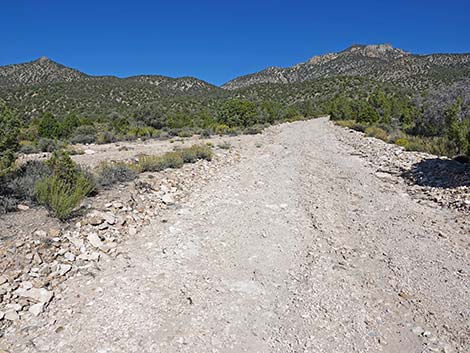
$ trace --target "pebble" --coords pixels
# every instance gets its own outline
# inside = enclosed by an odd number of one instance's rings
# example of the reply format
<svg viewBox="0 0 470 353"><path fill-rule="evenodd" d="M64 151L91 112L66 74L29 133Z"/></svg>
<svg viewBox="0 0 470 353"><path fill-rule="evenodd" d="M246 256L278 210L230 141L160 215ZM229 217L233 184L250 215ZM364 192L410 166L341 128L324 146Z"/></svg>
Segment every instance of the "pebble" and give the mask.
<svg viewBox="0 0 470 353"><path fill-rule="evenodd" d="M38 303L30 306L28 310L32 315L37 316L43 312L44 308L44 303Z"/></svg>
<svg viewBox="0 0 470 353"><path fill-rule="evenodd" d="M29 210L30 207L26 205L22 204L19 204L17 207L18 210L23 211Z"/></svg>
<svg viewBox="0 0 470 353"><path fill-rule="evenodd" d="M12 310L10 310L5 312L4 317L6 320L15 321L19 319L19 316L16 311Z"/></svg>
<svg viewBox="0 0 470 353"><path fill-rule="evenodd" d="M96 216L93 216L88 219L88 223L93 226L97 226L103 223L104 221L104 219L102 217L98 216L94 215Z"/></svg>
<svg viewBox="0 0 470 353"><path fill-rule="evenodd" d="M98 248L102 247L103 245L103 243L96 233L90 233L87 238L88 241L93 247Z"/></svg>
<svg viewBox="0 0 470 353"><path fill-rule="evenodd" d="M115 216L113 214L109 213L105 213L103 216L104 220L110 225L114 225L116 222Z"/></svg>
<svg viewBox="0 0 470 353"><path fill-rule="evenodd" d="M170 194L166 194L161 197L162 202L167 205L171 205L175 203L174 199Z"/></svg>
<svg viewBox="0 0 470 353"><path fill-rule="evenodd" d="M62 264L59 269L59 275L62 276L63 276L71 270L72 266L69 264Z"/></svg>
<svg viewBox="0 0 470 353"><path fill-rule="evenodd" d="M31 299L37 302L44 303L48 303L52 298L54 294L52 291L48 291L47 289L43 288L34 288L33 286L33 288L26 290L22 288L17 289L15 292L19 297L22 297Z"/></svg>
<svg viewBox="0 0 470 353"><path fill-rule="evenodd" d="M419 335L423 334L424 330L419 326L417 326L413 328L412 331L415 335Z"/></svg>
<svg viewBox="0 0 470 353"><path fill-rule="evenodd" d="M69 261L73 262L75 260L75 256L74 254L70 252L66 252L64 255L64 258Z"/></svg>

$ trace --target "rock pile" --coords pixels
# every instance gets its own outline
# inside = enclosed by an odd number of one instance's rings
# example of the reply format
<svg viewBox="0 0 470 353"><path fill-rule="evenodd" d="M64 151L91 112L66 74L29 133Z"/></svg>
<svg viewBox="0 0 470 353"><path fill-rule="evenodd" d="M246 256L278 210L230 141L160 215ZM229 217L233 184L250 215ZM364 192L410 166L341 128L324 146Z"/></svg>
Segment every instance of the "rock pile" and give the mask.
<svg viewBox="0 0 470 353"><path fill-rule="evenodd" d="M5 327L25 316L31 315L36 316L43 312L60 289L60 284L69 277L78 273L84 274L104 257L113 257L119 255L118 244L126 239L138 235L141 228L149 224L152 220L159 219L166 209L175 207L186 198L191 190L207 181L225 165L232 163L238 159L238 155L232 151L223 151L211 162L201 160L194 164L189 164L180 169L163 171L158 173L144 173L135 182L119 186L112 190L107 191L88 201L89 212L79 219L60 228L37 230L19 242L13 234L0 248L1 271L0 282L0 328Z"/></svg>
<svg viewBox="0 0 470 353"><path fill-rule="evenodd" d="M335 126L338 138L342 142L354 149L353 154L363 157L377 169L376 176L383 179L388 179L392 182L402 182L406 184L409 194L420 200L460 211L466 214L470 213L470 164L464 164L444 157L440 158L426 153L405 151L402 147L373 138L365 138L363 133Z"/></svg>

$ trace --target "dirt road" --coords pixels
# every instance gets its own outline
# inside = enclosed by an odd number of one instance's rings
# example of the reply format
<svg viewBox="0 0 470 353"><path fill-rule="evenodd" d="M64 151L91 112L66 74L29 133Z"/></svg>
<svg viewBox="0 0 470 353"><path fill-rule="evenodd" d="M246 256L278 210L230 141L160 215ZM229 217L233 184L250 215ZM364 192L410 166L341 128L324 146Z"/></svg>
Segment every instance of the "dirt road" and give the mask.
<svg viewBox="0 0 470 353"><path fill-rule="evenodd" d="M241 148L242 161L226 168L222 173L192 195L190 201L169 212L164 223L156 219L141 236L125 244L123 255L112 261L99 263L100 271L96 277L72 279L51 311L60 314L43 326L31 327L16 335L8 334L2 338L11 352L65 352L70 353L159 352L467 352L470 347L470 327L469 238L460 215L454 211L419 204L406 193L403 185L377 176L374 167L356 155L351 147L339 142L336 129L325 118L273 127L260 137L258 146L249 144Z"/></svg>

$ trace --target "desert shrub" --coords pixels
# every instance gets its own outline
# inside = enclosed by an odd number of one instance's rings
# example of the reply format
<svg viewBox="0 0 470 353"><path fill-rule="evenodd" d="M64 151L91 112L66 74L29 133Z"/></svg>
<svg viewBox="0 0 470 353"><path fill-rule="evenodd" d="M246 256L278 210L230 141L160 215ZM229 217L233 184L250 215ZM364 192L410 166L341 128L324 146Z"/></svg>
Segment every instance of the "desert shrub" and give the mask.
<svg viewBox="0 0 470 353"><path fill-rule="evenodd" d="M195 145L188 148L184 148L174 152L169 152L159 156L144 156L139 159L138 168L140 172L153 171L161 171L168 168L180 168L185 163L193 163L200 159L212 160L212 151L209 146L200 145L202 146Z"/></svg>
<svg viewBox="0 0 470 353"><path fill-rule="evenodd" d="M99 144L104 144L116 142L117 140L116 136L111 132L109 131L105 131L107 132L102 132L97 135L96 139L96 143Z"/></svg>
<svg viewBox="0 0 470 353"><path fill-rule="evenodd" d="M160 156L145 156L139 159L138 165L141 172L150 171L154 172L157 171L161 171L168 168L177 168L181 167L184 163L181 153L175 152L170 152Z"/></svg>
<svg viewBox="0 0 470 353"><path fill-rule="evenodd" d="M15 160L15 153L19 146L18 139L18 135L20 131L20 121L16 113L8 108L4 102L0 99L0 174L7 173L12 166Z"/></svg>
<svg viewBox="0 0 470 353"><path fill-rule="evenodd" d="M39 180L40 180L51 175L51 169L47 164L41 161L28 161L8 177L7 185L11 192L18 200L25 201L34 201L35 197L35 186Z"/></svg>
<svg viewBox="0 0 470 353"><path fill-rule="evenodd" d="M36 197L39 202L47 207L52 213L56 217L61 220L65 220L70 217L73 211L77 208L84 197L90 193L94 189L94 185L83 175L79 175L73 184L68 183L57 176L47 177L43 179L36 184Z"/></svg>
<svg viewBox="0 0 470 353"><path fill-rule="evenodd" d="M70 143L75 144L88 144L95 143L95 142L97 138L97 129L95 126L91 125L83 125L79 127L75 130L74 134L70 139Z"/></svg>
<svg viewBox="0 0 470 353"><path fill-rule="evenodd" d="M251 135L255 135L263 132L263 126L259 125L255 125L253 126L247 127L244 131L245 134Z"/></svg>
<svg viewBox="0 0 470 353"><path fill-rule="evenodd" d="M370 137L373 137L387 142L388 140L388 136L387 132L380 128L375 126L370 126L365 130L365 134Z"/></svg>
<svg viewBox="0 0 470 353"><path fill-rule="evenodd" d="M0 214L4 214L12 211L16 211L19 200L15 198L8 195L0 195Z"/></svg>
<svg viewBox="0 0 470 353"><path fill-rule="evenodd" d="M60 143L59 141L48 138L40 138L37 143L37 149L42 152L51 152L55 151L59 149L63 146L63 143Z"/></svg>
<svg viewBox="0 0 470 353"><path fill-rule="evenodd" d="M214 129L214 133L218 135L225 135L228 130L229 130L229 126L225 124L217 124Z"/></svg>
<svg viewBox="0 0 470 353"><path fill-rule="evenodd" d="M394 143L399 146L401 146L408 150L410 143L410 141L406 138L403 137L401 138L396 139Z"/></svg>
<svg viewBox="0 0 470 353"><path fill-rule="evenodd" d="M0 214L15 210L16 210L16 205L22 202L35 202L35 185L41 179L50 175L50 170L43 161L29 161L20 167L0 177Z"/></svg>
<svg viewBox="0 0 470 353"><path fill-rule="evenodd" d="M182 129L182 130L178 132L178 136L184 138L190 137L193 136L193 131L189 129Z"/></svg>
<svg viewBox="0 0 470 353"><path fill-rule="evenodd" d="M226 134L230 136L237 136L241 134L242 134L242 130L240 128L236 127L231 127L233 128L229 128L226 130Z"/></svg>
<svg viewBox="0 0 470 353"><path fill-rule="evenodd" d="M335 123L336 125L347 128L352 128L352 127L356 122L353 120L336 120Z"/></svg>
<svg viewBox="0 0 470 353"><path fill-rule="evenodd" d="M213 130L211 129L203 129L201 132L201 136L205 138L209 138L213 134Z"/></svg>
<svg viewBox="0 0 470 353"><path fill-rule="evenodd" d="M162 140L166 140L170 138L169 134L167 134L169 133L165 131L161 131L158 136L159 139Z"/></svg>
<svg viewBox="0 0 470 353"><path fill-rule="evenodd" d="M25 154L32 154L37 153L40 151L37 146L29 142L30 143L22 143L20 149L19 147L19 152Z"/></svg>
<svg viewBox="0 0 470 353"><path fill-rule="evenodd" d="M79 134L70 138L70 143L75 144L91 144L96 142L96 135L92 134Z"/></svg>
<svg viewBox="0 0 470 353"><path fill-rule="evenodd" d="M134 180L137 176L137 172L131 168L128 164L124 163L110 163L106 162L101 164L97 169L96 176L96 183L98 188L108 188L113 185L117 183L127 182Z"/></svg>
<svg viewBox="0 0 470 353"><path fill-rule="evenodd" d="M69 154L63 151L55 151L52 155L50 159L46 161L46 165L50 168L53 175L68 184L73 185L80 173L80 169L73 161L70 157Z"/></svg>
<svg viewBox="0 0 470 353"><path fill-rule="evenodd" d="M182 150L178 151L181 155L183 159L184 163L193 163L200 159L204 159L209 160L212 158L212 153L211 149L207 146L201 145L202 146L195 145L188 148L180 149Z"/></svg>
<svg viewBox="0 0 470 353"><path fill-rule="evenodd" d="M196 154L197 159L203 159L211 161L213 153L210 147L206 145L195 145L188 148L188 149L192 151Z"/></svg>
<svg viewBox="0 0 470 353"><path fill-rule="evenodd" d="M67 153L63 151L59 152L56 151L46 163L46 167L50 168L51 175L43 178L36 183L35 188L35 196L38 202L46 206L54 216L62 220L66 219L71 215L73 210L78 206L83 198L91 193L95 187L95 182L92 175L75 164Z"/></svg>

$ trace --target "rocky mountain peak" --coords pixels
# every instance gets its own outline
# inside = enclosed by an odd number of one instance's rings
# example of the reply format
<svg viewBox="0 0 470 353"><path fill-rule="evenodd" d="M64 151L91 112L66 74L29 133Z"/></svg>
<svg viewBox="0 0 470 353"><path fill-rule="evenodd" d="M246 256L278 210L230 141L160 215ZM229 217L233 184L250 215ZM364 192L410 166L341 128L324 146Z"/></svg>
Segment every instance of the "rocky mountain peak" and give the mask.
<svg viewBox="0 0 470 353"><path fill-rule="evenodd" d="M52 62L52 60L46 56L43 56L39 58L36 61L39 63L43 63Z"/></svg>

